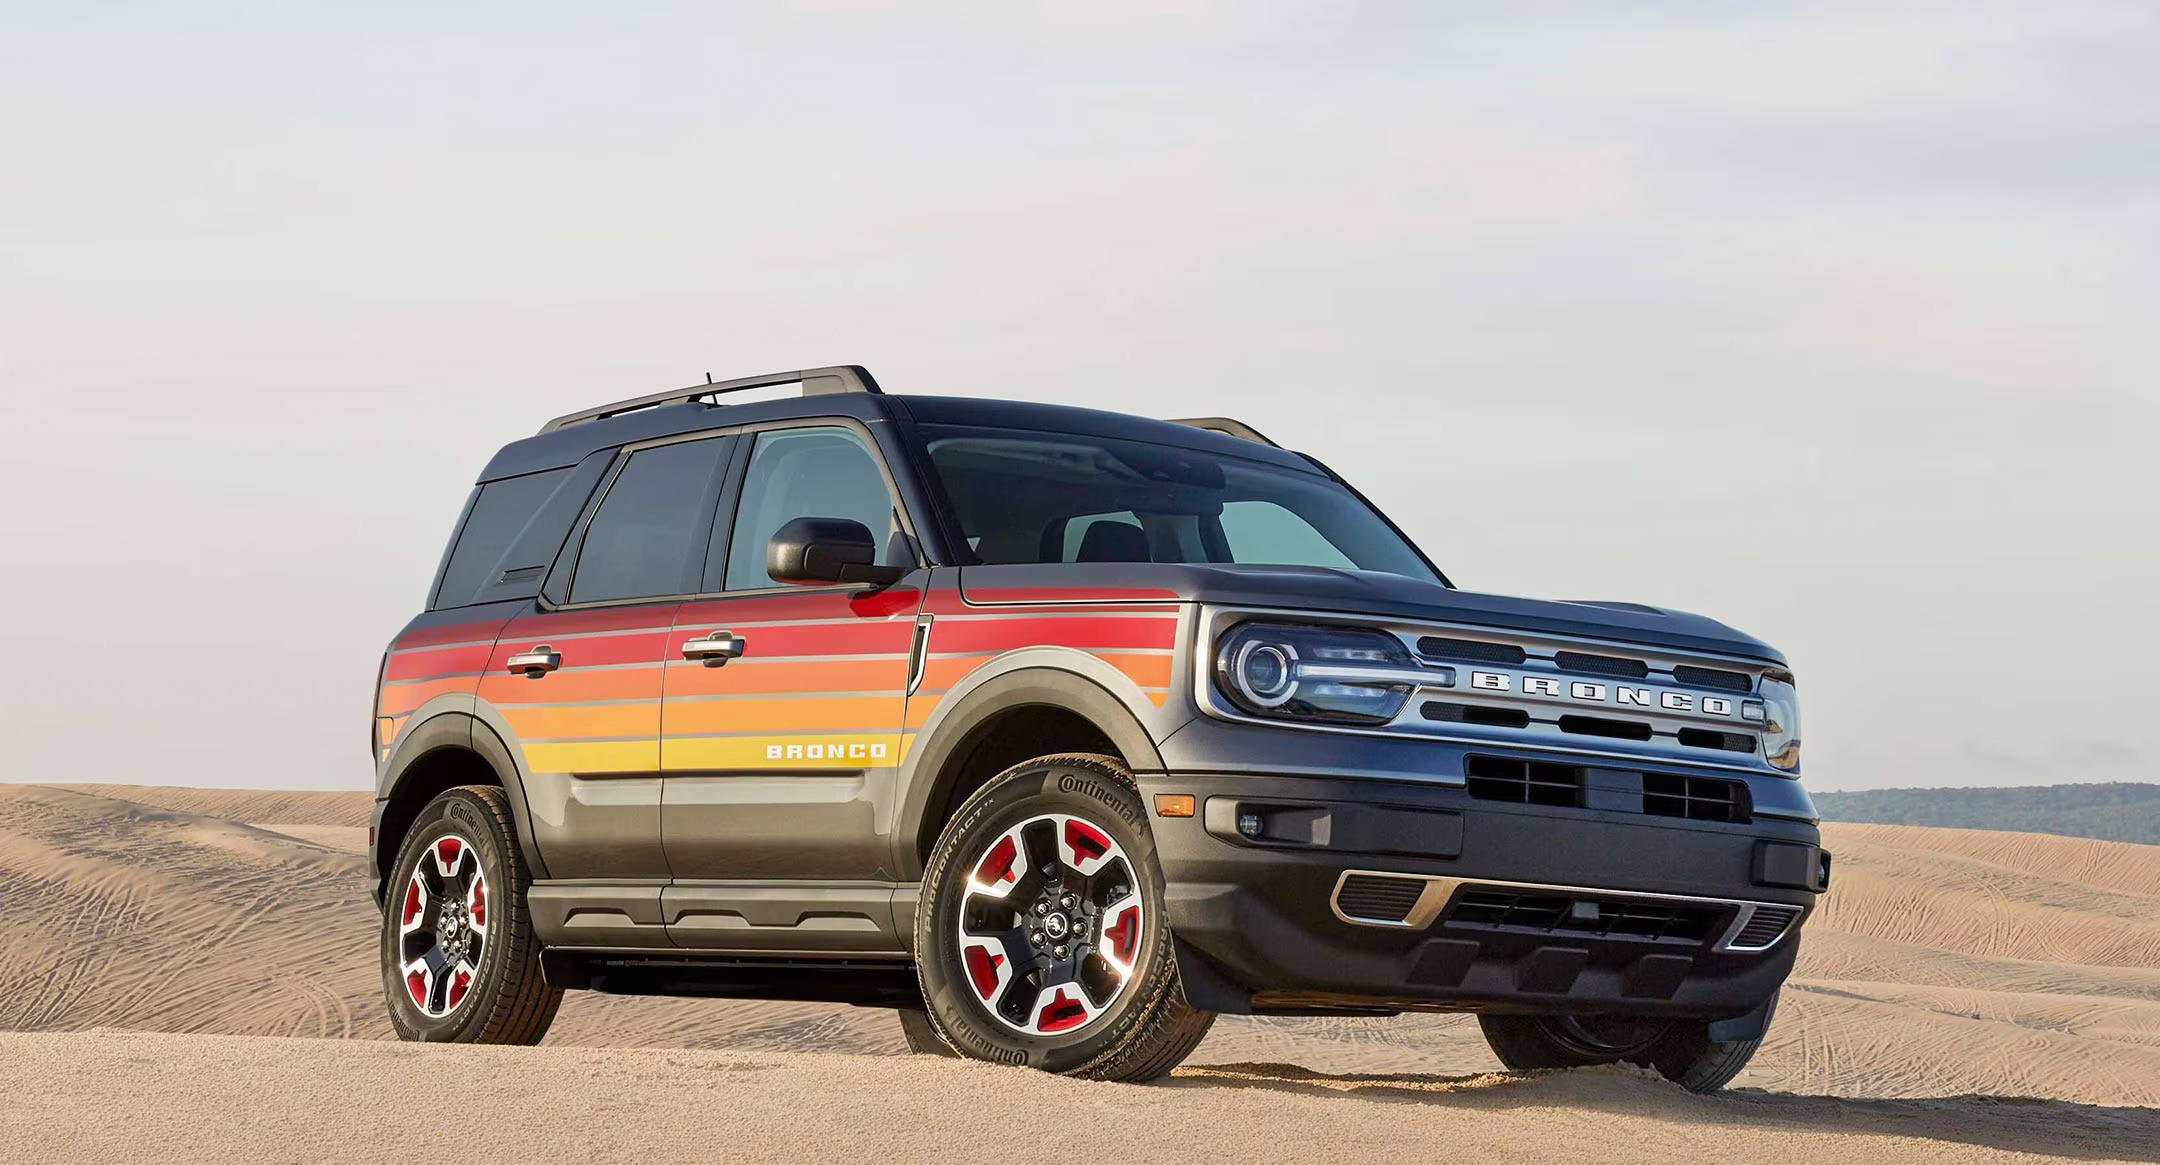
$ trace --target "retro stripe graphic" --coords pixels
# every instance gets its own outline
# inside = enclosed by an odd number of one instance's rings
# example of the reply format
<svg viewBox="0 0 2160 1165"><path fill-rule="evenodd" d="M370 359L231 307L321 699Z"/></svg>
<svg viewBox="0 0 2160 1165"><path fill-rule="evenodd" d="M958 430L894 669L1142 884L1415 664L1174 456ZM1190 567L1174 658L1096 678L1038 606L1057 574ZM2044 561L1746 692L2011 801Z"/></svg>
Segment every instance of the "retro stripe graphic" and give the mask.
<svg viewBox="0 0 2160 1165"><path fill-rule="evenodd" d="M1057 645L1087 651L1121 672L1157 707L1168 697L1182 607L1166 592L1001 591L969 596L895 589L859 597L828 592L719 599L519 616L490 637L491 624L432 629L400 638L388 661L380 706L385 752L412 711L441 693L474 693L501 713L534 771L591 774L644 772L842 770L898 765L944 697L973 671L1006 651ZM682 645L723 629L747 640L746 653L717 668L681 658ZM922 679L913 696L904 695L918 607L936 616ZM507 659L544 643L562 655L561 668L536 681L507 671Z"/></svg>

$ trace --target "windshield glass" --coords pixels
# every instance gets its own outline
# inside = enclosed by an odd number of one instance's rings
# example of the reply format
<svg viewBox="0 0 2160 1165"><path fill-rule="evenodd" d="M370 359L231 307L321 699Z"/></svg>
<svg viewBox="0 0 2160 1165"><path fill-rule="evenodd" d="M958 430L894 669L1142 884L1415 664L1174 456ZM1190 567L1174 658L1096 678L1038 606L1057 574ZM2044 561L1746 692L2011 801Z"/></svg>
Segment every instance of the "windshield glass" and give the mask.
<svg viewBox="0 0 2160 1165"><path fill-rule="evenodd" d="M1324 475L1179 447L1072 434L932 424L923 428L932 462L958 515L968 545L980 564L1088 562L1224 563L1325 567L1383 572L1426 581L1439 581L1413 548L1355 494Z"/></svg>

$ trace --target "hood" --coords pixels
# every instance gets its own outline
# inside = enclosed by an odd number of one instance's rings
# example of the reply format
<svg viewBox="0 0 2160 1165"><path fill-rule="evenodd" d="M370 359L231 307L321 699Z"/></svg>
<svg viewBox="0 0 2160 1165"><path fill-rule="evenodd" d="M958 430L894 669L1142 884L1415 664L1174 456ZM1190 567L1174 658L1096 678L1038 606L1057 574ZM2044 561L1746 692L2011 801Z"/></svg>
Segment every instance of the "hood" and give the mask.
<svg viewBox="0 0 2160 1165"><path fill-rule="evenodd" d="M1783 655L1766 643L1709 618L1684 612L1627 602L1539 600L1466 591L1386 574L1329 568L1184 564L1104 563L1038 567L973 567L963 570L963 586L971 595L1002 572L1057 570L1061 585L1078 590L1098 581L1106 588L1162 589L1187 600L1220 605L1298 608L1334 613L1375 615L1599 639L1657 647L1740 656L1785 664Z"/></svg>

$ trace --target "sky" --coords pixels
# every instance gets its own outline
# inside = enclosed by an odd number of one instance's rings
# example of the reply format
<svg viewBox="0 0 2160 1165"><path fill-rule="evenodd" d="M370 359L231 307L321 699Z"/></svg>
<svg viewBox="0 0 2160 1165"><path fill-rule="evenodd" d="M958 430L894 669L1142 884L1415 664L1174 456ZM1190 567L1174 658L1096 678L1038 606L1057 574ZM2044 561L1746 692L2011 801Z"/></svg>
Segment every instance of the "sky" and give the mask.
<svg viewBox="0 0 2160 1165"><path fill-rule="evenodd" d="M1273 3L1245 0L948 3L371 5L0 0L0 489L3 779L365 789L373 776L362 742L378 653L422 600L463 495L494 448L571 409L702 380L835 362L869 365L890 391L1011 397L1166 416L1231 414L1345 472L1466 588L1553 598L1624 599L1704 612L1781 646L1800 675L1812 788L2160 780L2148 671L2160 652L2149 611L2160 588L2160 101L2160 8L2146 3Z"/></svg>

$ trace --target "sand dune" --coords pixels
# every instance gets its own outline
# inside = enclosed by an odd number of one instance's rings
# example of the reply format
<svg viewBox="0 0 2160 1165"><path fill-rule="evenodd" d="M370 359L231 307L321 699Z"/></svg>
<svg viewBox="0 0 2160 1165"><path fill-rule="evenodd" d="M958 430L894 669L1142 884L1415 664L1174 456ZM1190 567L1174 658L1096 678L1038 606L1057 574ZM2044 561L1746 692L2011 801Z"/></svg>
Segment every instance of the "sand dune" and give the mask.
<svg viewBox="0 0 2160 1165"><path fill-rule="evenodd" d="M2046 1106L2069 1122L2121 1118L2150 1138L2152 1114L2120 1106L2160 1106L2160 848L2026 835L1874 826L1829 826L1838 861L1836 890L1813 923L1769 1043L1739 1083L1741 1100L1697 1101L1625 1075L1588 1083L1445 1083L1498 1070L1469 1018L1434 1015L1342 1020L1225 1018L1178 1080L1255 1091L1266 1104L1342 1090L1384 1101L1476 1094L1441 1106L1452 1113L1589 1103L1631 1113L1702 1104L1770 1104L1769 1092L1883 1098L2038 1097L2107 1109ZM0 1032L59 1033L112 1029L178 1034L388 1039L374 955L376 918L365 898L365 795L0 785ZM582 1052L578 1072L652 1072L673 1087L750 1070L743 1058L796 1052L896 1056L902 1048L890 1013L825 1005L617 998L573 993L547 1043L561 1047L713 1049L720 1059ZM263 1053L255 1042L213 1042L174 1053L252 1072L266 1058L299 1056L334 1078L389 1071L379 1056L324 1061L325 1051ZM68 1036L82 1066L125 1055L145 1036ZM1865 1110L1902 1115L1849 1130L1858 1139L1932 1122L1923 1106ZM835 1073L835 1087L898 1070L857 1063L801 1068L790 1059L770 1071ZM1790 1097L1733 1119L1754 1129L1806 1121ZM412 1049L416 1073L448 1071L441 1057L519 1055L484 1049ZM972 1068L935 1068L937 1087L972 1088ZM2 1036L0 1060L55 1045ZM1003 1082L999 1087L1076 1088L1071 1102L1090 1108L1088 1085ZM2032 1148L2009 1133L1967 1147ZM1298 1064L1298 1069L1207 1069L1252 1063ZM1182 1100L1147 1099L1173 1116Z"/></svg>

